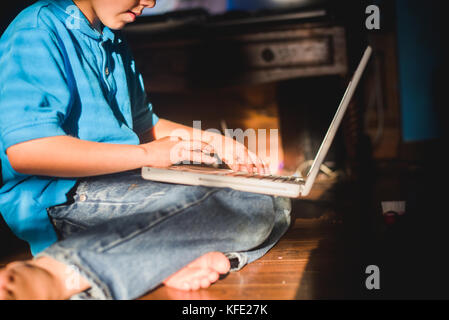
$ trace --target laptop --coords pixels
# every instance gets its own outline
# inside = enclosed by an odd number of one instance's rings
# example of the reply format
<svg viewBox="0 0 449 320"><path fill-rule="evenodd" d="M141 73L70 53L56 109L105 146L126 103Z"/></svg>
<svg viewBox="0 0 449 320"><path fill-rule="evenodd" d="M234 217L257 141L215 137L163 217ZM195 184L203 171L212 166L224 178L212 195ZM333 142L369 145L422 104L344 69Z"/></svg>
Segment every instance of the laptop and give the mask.
<svg viewBox="0 0 449 320"><path fill-rule="evenodd" d="M334 117L310 169L305 178L294 176L263 175L245 172L236 172L230 169L222 169L211 167L205 167L190 165L174 165L168 168L142 167L142 177L147 180L169 183L213 187L231 188L240 191L293 198L306 197L310 193L325 158L333 141L347 109L367 65L372 53L372 49L369 45L365 51L358 67L346 90Z"/></svg>

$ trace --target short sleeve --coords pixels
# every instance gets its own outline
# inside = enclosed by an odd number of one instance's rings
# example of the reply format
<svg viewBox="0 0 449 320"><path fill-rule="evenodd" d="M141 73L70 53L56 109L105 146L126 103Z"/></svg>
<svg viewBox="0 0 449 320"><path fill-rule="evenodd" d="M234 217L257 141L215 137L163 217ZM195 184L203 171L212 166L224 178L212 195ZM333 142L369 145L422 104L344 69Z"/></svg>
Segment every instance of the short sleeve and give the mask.
<svg viewBox="0 0 449 320"><path fill-rule="evenodd" d="M71 96L65 73L64 57L57 43L56 37L45 30L39 29L27 29L17 31L7 39L2 39L0 50L0 136L4 150L15 144L35 139L67 134L61 128L71 103Z"/></svg>
<svg viewBox="0 0 449 320"><path fill-rule="evenodd" d="M134 105L133 112L133 125L134 131L138 134L144 133L150 129L155 126L159 119L153 110L153 106L148 100L144 87L143 79L142 75L137 72L138 76L138 84L135 101L138 102Z"/></svg>
<svg viewBox="0 0 449 320"><path fill-rule="evenodd" d="M124 52L125 56L124 59L126 66L127 64L126 70L129 88L131 103L131 107L133 122L133 131L137 134L143 133L155 126L159 119L153 109L153 105L149 101L145 90L143 78L137 67L134 59L127 43L124 41L125 48Z"/></svg>

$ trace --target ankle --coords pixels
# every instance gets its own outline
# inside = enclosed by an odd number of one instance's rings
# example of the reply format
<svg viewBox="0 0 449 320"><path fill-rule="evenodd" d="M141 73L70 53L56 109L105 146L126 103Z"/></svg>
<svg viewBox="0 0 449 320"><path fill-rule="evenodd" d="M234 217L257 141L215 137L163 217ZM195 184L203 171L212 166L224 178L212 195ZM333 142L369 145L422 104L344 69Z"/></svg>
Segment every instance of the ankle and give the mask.
<svg viewBox="0 0 449 320"><path fill-rule="evenodd" d="M41 257L31 261L30 263L48 272L54 283L55 287L54 286L55 292L54 290L55 299L68 299L72 296L76 294L84 291L90 288L90 285L86 279L74 268L70 266L53 259L49 257Z"/></svg>

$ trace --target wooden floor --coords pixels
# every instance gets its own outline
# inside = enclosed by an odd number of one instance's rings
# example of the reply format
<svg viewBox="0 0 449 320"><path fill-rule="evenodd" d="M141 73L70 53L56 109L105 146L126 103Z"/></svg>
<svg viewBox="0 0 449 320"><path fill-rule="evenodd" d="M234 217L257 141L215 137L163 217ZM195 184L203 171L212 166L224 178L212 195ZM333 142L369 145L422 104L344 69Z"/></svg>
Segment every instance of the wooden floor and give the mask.
<svg viewBox="0 0 449 320"><path fill-rule="evenodd" d="M293 224L277 245L262 258L244 267L241 271L230 274L207 289L194 292L186 292L160 287L141 298L147 300L291 300L314 299L449 299L449 278L447 253L449 216L445 207L446 190L440 187L427 170L409 172L393 166L378 171L372 185L340 187L333 191L334 198L329 201L310 201L295 201L293 207ZM382 219L380 200L407 200L407 216L394 226L387 227ZM365 268L370 265L378 265L381 273L381 290L367 291L365 284L367 276ZM0 267L10 261L30 258L28 251L19 251L0 258ZM2 248L13 244L2 241Z"/></svg>

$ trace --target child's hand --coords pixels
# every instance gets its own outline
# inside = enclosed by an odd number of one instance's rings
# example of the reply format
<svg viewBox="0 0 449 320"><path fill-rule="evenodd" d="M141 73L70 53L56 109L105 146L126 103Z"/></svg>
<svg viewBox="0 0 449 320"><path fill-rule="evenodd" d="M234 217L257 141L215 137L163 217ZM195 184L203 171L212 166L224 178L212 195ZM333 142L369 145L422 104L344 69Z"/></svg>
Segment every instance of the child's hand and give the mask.
<svg viewBox="0 0 449 320"><path fill-rule="evenodd" d="M244 171L252 173L266 174L270 174L269 166L264 163L258 156L246 148L244 145L229 137L224 137L221 149L219 148L215 148L218 156L230 167L235 171Z"/></svg>
<svg viewBox="0 0 449 320"><path fill-rule="evenodd" d="M217 162L217 159L209 155L215 153L214 148L210 145L204 142L192 140L184 140L178 137L165 137L154 141L153 142L141 145L146 151L148 155L149 161L148 165L156 167L168 167L174 164L186 161L200 163L213 164Z"/></svg>

